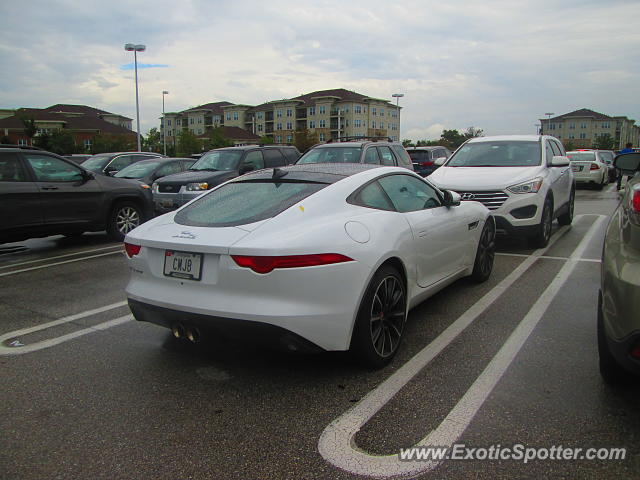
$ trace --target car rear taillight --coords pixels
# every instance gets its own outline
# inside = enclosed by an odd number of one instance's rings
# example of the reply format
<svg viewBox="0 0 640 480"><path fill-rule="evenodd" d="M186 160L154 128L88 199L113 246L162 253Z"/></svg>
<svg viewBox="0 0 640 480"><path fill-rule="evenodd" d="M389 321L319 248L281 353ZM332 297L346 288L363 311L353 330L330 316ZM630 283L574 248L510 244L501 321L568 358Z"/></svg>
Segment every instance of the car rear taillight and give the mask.
<svg viewBox="0 0 640 480"><path fill-rule="evenodd" d="M633 210L637 213L640 213L640 190L635 190L633 195L632 202L632 206Z"/></svg>
<svg viewBox="0 0 640 480"><path fill-rule="evenodd" d="M640 342L636 344L636 345L631 351L631 356L640 359Z"/></svg>
<svg viewBox="0 0 640 480"><path fill-rule="evenodd" d="M431 166L435 163L432 161L425 161L423 162L418 162L419 165L424 167Z"/></svg>
<svg viewBox="0 0 640 480"><path fill-rule="evenodd" d="M592 163L590 167L590 170L599 170L600 168L597 164L593 163Z"/></svg>
<svg viewBox="0 0 640 480"><path fill-rule="evenodd" d="M249 268L257 273L264 274L268 273L275 269L317 266L354 261L352 259L343 255L332 253L326 253L322 254L299 255L283 256L260 256L230 255L239 267Z"/></svg>
<svg viewBox="0 0 640 480"><path fill-rule="evenodd" d="M140 245L131 244L126 242L124 244L125 251L128 257L131 258L139 253L141 249Z"/></svg>

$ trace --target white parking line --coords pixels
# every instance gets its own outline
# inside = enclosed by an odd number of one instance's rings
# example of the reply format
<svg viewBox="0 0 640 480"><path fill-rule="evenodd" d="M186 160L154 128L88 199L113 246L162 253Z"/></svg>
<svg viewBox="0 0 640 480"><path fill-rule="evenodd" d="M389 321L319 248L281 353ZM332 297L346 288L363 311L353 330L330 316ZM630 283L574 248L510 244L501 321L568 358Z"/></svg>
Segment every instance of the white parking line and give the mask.
<svg viewBox="0 0 640 480"><path fill-rule="evenodd" d="M563 226L555 235L547 248L537 250L511 273L454 322L439 336L376 388L367 394L360 402L330 424L322 433L318 445L319 453L333 465L354 474L381 478L414 476L434 468L441 462L413 462L399 461L398 455L376 456L357 449L354 439L357 432L402 388L513 284L562 235L568 230ZM417 444L417 446L449 446L460 437L523 345L560 289L578 263L580 257L606 217L597 214L598 217L567 262L476 381L438 427ZM575 216L576 221L583 216Z"/></svg>
<svg viewBox="0 0 640 480"><path fill-rule="evenodd" d="M92 332L106 329L132 319L132 315L129 315L112 320L62 336L30 344L14 344L20 346L7 346L8 340L16 340L29 334L33 333L101 313L127 305L126 300L108 305L76 314L32 327L22 329L13 331L0 336L0 355L14 355L26 353L46 348Z"/></svg>
<svg viewBox="0 0 640 480"><path fill-rule="evenodd" d="M16 263L0 266L0 270L29 264L43 262L63 258L97 252L100 251L112 249L118 249L118 251L121 251L123 245L119 244L114 246L107 247L76 252L63 255L54 256L45 258Z"/></svg>
<svg viewBox="0 0 640 480"><path fill-rule="evenodd" d="M498 252L495 256L500 256L523 257L528 257L531 256L527 254L505 253ZM548 256L544 255L537 258L542 259L558 260L567 261L570 257L566 257ZM601 263L600 259L581 258L576 261L585 262Z"/></svg>
<svg viewBox="0 0 640 480"><path fill-rule="evenodd" d="M8 272L0 273L0 277L12 275L25 272L30 271L47 268L60 265L82 261L95 258L121 253L124 254L121 249L116 251L93 255L80 258L58 262L21 269Z"/></svg>

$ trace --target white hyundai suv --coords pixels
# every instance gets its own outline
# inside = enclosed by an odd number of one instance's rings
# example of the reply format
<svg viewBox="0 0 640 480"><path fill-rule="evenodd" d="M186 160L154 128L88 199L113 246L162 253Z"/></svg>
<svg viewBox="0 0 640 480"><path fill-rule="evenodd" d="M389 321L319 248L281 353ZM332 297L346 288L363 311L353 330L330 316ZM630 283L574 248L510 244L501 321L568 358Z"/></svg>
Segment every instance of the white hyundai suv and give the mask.
<svg viewBox="0 0 640 480"><path fill-rule="evenodd" d="M552 221L557 218L560 224L567 225L572 222L574 208L575 182L569 160L560 141L553 136L529 135L510 135L506 136L479 137L468 140L439 168L430 175L429 180L440 188L458 192L463 200L480 202L491 210L496 222L498 233L510 235L523 235L529 238L536 247L547 246L550 237Z"/></svg>

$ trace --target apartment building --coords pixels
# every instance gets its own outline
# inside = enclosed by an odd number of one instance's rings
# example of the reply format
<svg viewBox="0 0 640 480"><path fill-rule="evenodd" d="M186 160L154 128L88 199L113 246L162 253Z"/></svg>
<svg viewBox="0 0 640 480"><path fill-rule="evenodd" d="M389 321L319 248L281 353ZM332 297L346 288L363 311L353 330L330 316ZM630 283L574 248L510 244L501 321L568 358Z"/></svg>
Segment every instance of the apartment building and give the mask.
<svg viewBox="0 0 640 480"><path fill-rule="evenodd" d="M616 149L622 149L627 143L631 143L636 148L640 143L640 127L635 125L635 121L624 116L610 116L584 108L555 117L546 119L540 119L541 127L541 133L552 135L558 138L565 144L570 143L575 148L590 148L599 136L609 134L614 140Z"/></svg>
<svg viewBox="0 0 640 480"><path fill-rule="evenodd" d="M344 89L333 89L308 93L289 99L275 100L256 106L221 102L204 105L180 112L166 114L167 130L167 137L175 136L179 131L176 126L189 129L196 135L203 135L207 126L221 125L240 128L260 137L265 136L272 137L275 143L293 143L296 131L307 130L321 141L343 137L384 136L399 140L400 108L387 100L370 97ZM209 111L209 118L204 111Z"/></svg>

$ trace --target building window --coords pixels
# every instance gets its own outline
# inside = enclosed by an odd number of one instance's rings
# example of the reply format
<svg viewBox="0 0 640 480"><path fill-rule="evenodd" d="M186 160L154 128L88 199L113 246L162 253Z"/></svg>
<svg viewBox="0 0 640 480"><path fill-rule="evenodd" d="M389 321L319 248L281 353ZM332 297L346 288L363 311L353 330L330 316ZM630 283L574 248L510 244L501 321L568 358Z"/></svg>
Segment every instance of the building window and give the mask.
<svg viewBox="0 0 640 480"><path fill-rule="evenodd" d="M562 123L558 123L557 126L558 124L558 129L561 129L562 127Z"/></svg>
<svg viewBox="0 0 640 480"><path fill-rule="evenodd" d="M287 122L286 125L286 129L288 130L292 130L292 122Z"/></svg>
<svg viewBox="0 0 640 480"><path fill-rule="evenodd" d="M202 124L203 122L203 121L202 117L199 117L198 120L198 124Z"/></svg>
<svg viewBox="0 0 640 480"><path fill-rule="evenodd" d="M288 143L292 143L293 139L291 134L289 134L288 136L287 134L286 141Z"/></svg>
<svg viewBox="0 0 640 480"><path fill-rule="evenodd" d="M229 121L231 120L231 113L227 112L229 113L226 113L226 120Z"/></svg>
<svg viewBox="0 0 640 480"><path fill-rule="evenodd" d="M88 150L92 147L92 140L90 139L85 139L84 142L85 149Z"/></svg>
<svg viewBox="0 0 640 480"><path fill-rule="evenodd" d="M192 117L190 118L189 119L189 124L194 124L194 118Z"/></svg>
<svg viewBox="0 0 640 480"><path fill-rule="evenodd" d="M279 108L276 112L276 116L279 118L281 118L283 113L284 112L280 109Z"/></svg>
<svg viewBox="0 0 640 480"><path fill-rule="evenodd" d="M372 121L371 128L375 129L376 127L376 122L374 121Z"/></svg>
<svg viewBox="0 0 640 480"><path fill-rule="evenodd" d="M315 121L313 120L309 120L308 123L308 128L315 128Z"/></svg>
<svg viewBox="0 0 640 480"><path fill-rule="evenodd" d="M580 139L586 139L587 137L586 133L580 133Z"/></svg>
<svg viewBox="0 0 640 480"><path fill-rule="evenodd" d="M28 145L27 143L27 139L24 139L22 138L18 140L18 145L22 146L26 146Z"/></svg>
<svg viewBox="0 0 640 480"><path fill-rule="evenodd" d="M167 119L167 126L171 126L172 122L171 124L171 119Z"/></svg>
<svg viewBox="0 0 640 480"><path fill-rule="evenodd" d="M203 134L203 130L202 129L198 129L198 134L201 135Z"/></svg>
<svg viewBox="0 0 640 480"><path fill-rule="evenodd" d="M354 122L354 127L359 128L362 126L362 120L358 119L355 119Z"/></svg>
<svg viewBox="0 0 640 480"><path fill-rule="evenodd" d="M322 104L319 108L319 114L321 114L321 115L326 113L326 107L323 105Z"/></svg>
<svg viewBox="0 0 640 480"><path fill-rule="evenodd" d="M233 112L233 118L234 120L238 120L239 119L239 115L238 112Z"/></svg>
<svg viewBox="0 0 640 480"><path fill-rule="evenodd" d="M315 113L315 106L313 107L309 107L308 110L308 114L309 116L314 115L315 115L316 111Z"/></svg>
<svg viewBox="0 0 640 480"><path fill-rule="evenodd" d="M384 122L381 121L380 124L380 128L383 129L384 129Z"/></svg>
<svg viewBox="0 0 640 480"><path fill-rule="evenodd" d="M319 136L319 140L320 142L324 142L326 137L324 133L321 133Z"/></svg>
<svg viewBox="0 0 640 480"><path fill-rule="evenodd" d="M260 132L264 131L263 130L263 124L258 124L257 126L257 130Z"/></svg>
<svg viewBox="0 0 640 480"><path fill-rule="evenodd" d="M602 128L609 129L610 127L610 122L603 122L601 125Z"/></svg>
<svg viewBox="0 0 640 480"><path fill-rule="evenodd" d="M293 112L292 109L287 109L286 111L286 115L287 117L291 117L293 116Z"/></svg>
<svg viewBox="0 0 640 480"><path fill-rule="evenodd" d="M257 114L257 118L259 119L263 119L263 112L258 112Z"/></svg>
<svg viewBox="0 0 640 480"><path fill-rule="evenodd" d="M321 128L325 128L326 126L326 121L324 120L320 120L319 123L319 127Z"/></svg>
<svg viewBox="0 0 640 480"><path fill-rule="evenodd" d="M282 123L277 123L276 125L276 129L278 130L282 130Z"/></svg>
<svg viewBox="0 0 640 480"><path fill-rule="evenodd" d="M354 108L354 113L357 114L361 114L362 112L362 106L360 105L355 105Z"/></svg>
<svg viewBox="0 0 640 480"><path fill-rule="evenodd" d="M575 129L575 123L570 123L569 125L569 129Z"/></svg>
<svg viewBox="0 0 640 480"><path fill-rule="evenodd" d="M582 123L581 124L581 129L585 129L587 128L587 124L584 122Z"/></svg>
<svg viewBox="0 0 640 480"><path fill-rule="evenodd" d="M372 115L375 116L378 114L376 113L377 111L376 107L373 107L372 110Z"/></svg>
<svg viewBox="0 0 640 480"><path fill-rule="evenodd" d="M282 143L282 138L279 134L277 137L276 135L276 143Z"/></svg>
<svg viewBox="0 0 640 480"><path fill-rule="evenodd" d="M379 114L380 116L384 116L384 109L382 108L380 108Z"/></svg>

